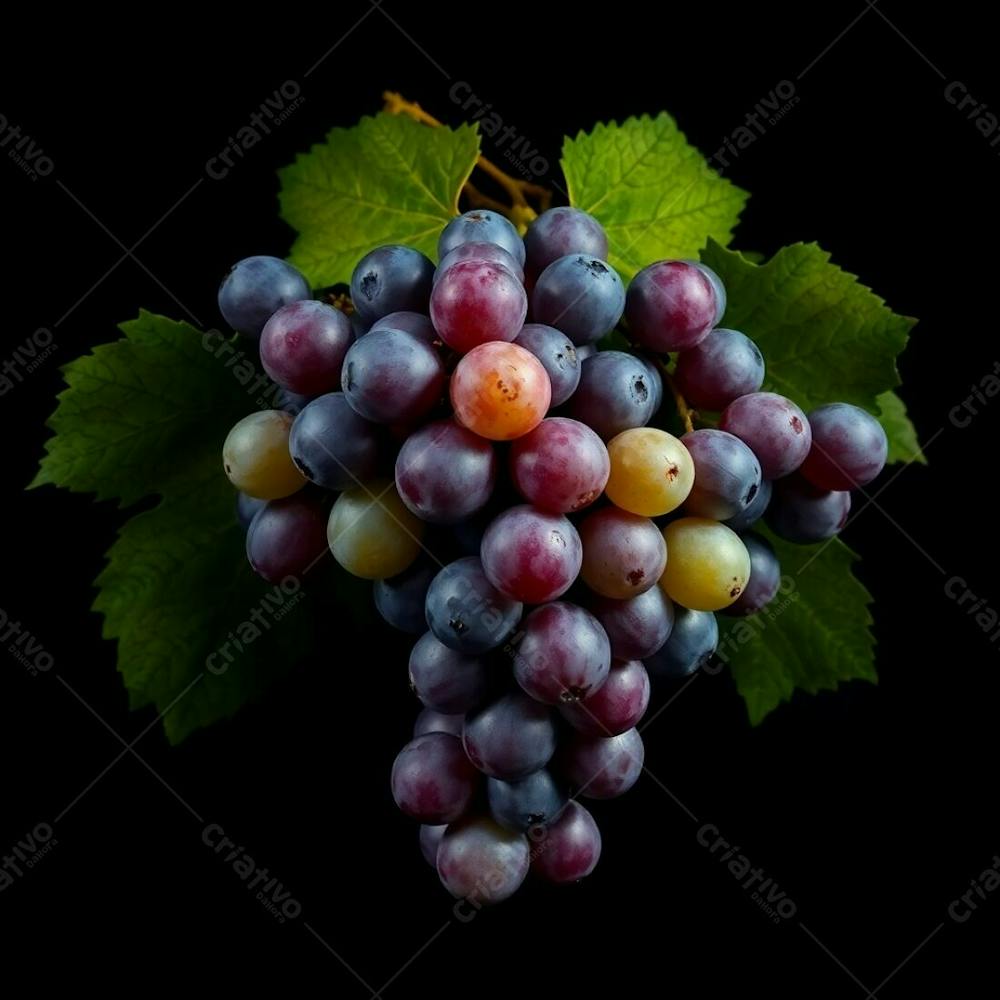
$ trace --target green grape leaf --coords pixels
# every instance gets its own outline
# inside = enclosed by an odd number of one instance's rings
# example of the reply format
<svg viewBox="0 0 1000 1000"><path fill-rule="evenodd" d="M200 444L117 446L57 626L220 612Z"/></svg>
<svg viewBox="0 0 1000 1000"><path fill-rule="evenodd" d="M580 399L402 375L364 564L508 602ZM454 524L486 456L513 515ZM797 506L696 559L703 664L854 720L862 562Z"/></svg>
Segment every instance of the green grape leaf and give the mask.
<svg viewBox="0 0 1000 1000"><path fill-rule="evenodd" d="M669 257L696 258L709 235L726 244L749 195L710 168L697 149L690 145L671 116L664 112L654 117L631 117L620 123L597 124L592 131L565 140L561 160L571 204L597 217L608 234L610 261L626 281L647 264Z"/></svg>
<svg viewBox="0 0 1000 1000"><path fill-rule="evenodd" d="M888 459L889 463L902 462L907 463L916 462L927 465L927 460L919 444L915 428L908 416L903 400L893 391L888 391L879 395L877 400L880 414L879 418L886 432L889 446Z"/></svg>
<svg viewBox="0 0 1000 1000"><path fill-rule="evenodd" d="M280 171L282 216L299 232L289 259L304 272L316 287L348 281L360 257L381 244L396 243L412 246L434 259L440 230L458 211L458 197L479 156L479 140L475 126L430 128L404 116L381 113L350 128L334 128L321 143Z"/></svg>
<svg viewBox="0 0 1000 1000"><path fill-rule="evenodd" d="M782 567L782 584L778 595L765 609L745 619L719 615L721 635L718 656L729 665L738 690L745 699L751 723L757 726L772 709L791 698L795 689L814 694L855 679L877 683L874 661L874 638L871 632L870 594L850 571L858 556L837 538L811 546L793 545L769 535Z"/></svg>
<svg viewBox="0 0 1000 1000"><path fill-rule="evenodd" d="M722 325L746 332L760 347L766 362L765 388L790 397L806 411L833 401L850 402L880 417L889 436L894 460L919 454L914 431L905 414L905 408L898 396L888 400L885 394L901 382L895 365L916 320L892 312L884 301L850 274L830 262L830 255L815 244L796 244L785 247L763 264L754 264L710 239L701 259L716 271L726 285L728 302Z"/></svg>
<svg viewBox="0 0 1000 1000"><path fill-rule="evenodd" d="M98 581L94 609L104 616L103 636L118 640L118 663L133 709L152 704L162 715L168 740L177 743L199 727L229 716L293 661L309 640L311 595L291 581L276 589L255 576L246 563L243 532L234 519L235 493L221 470L221 444L231 425L256 407L268 404L273 387L240 352L238 343L144 311L137 319L120 325L125 338L98 347L62 368L67 385L48 424L55 431L31 487L53 484L130 504L152 494L161 498L155 506L132 517L121 530Z"/></svg>

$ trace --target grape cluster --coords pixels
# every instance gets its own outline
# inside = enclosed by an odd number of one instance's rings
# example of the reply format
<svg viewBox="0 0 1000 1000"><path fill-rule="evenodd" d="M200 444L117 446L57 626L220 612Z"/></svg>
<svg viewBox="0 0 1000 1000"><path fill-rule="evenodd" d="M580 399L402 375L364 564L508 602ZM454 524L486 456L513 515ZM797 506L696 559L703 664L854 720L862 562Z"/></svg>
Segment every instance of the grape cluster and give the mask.
<svg viewBox="0 0 1000 1000"><path fill-rule="evenodd" d="M772 545L750 529L762 516L777 536L804 544L829 538L845 525L852 489L870 482L885 464L888 443L879 423L858 407L836 402L808 414L784 396L760 391L766 370L760 351L744 333L722 327L727 292L719 278L700 262L665 259L640 270L627 288L609 262L607 237L596 219L571 207L541 214L522 238L507 219L490 211L472 211L451 221L439 237L439 266L405 245L379 247L359 261L350 284L351 315L314 297L302 275L281 260L259 256L238 263L221 285L219 307L235 330L258 339L262 366L285 394L283 407L251 414L234 426L224 445L224 470L238 490L249 561L270 582L304 574L328 551L350 573L374 581L374 603L387 623L417 637L409 659L409 684L424 707L391 772L391 793L402 812L420 822L421 850L452 894L491 903L512 895L530 871L551 882L574 882L594 870L602 840L592 814L578 801L615 798L635 784L644 764L638 728L650 698L650 678L685 678L707 662L719 642L715 611L747 616L765 607L779 591L780 568ZM663 402L666 377L673 392L714 420L679 437L660 427L677 417ZM632 350L595 350L598 340L622 329Z"/></svg>

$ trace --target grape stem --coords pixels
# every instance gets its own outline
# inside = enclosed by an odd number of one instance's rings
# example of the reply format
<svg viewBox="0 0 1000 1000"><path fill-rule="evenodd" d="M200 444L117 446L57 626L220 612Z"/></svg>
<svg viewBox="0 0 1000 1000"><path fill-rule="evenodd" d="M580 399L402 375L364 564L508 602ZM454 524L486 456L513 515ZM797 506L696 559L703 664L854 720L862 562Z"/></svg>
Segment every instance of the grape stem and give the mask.
<svg viewBox="0 0 1000 1000"><path fill-rule="evenodd" d="M528 196L536 198L541 211L546 210L551 205L552 191L542 186L510 176L481 154L476 165L505 191L512 202L507 205L482 193L471 181L466 181L462 191L474 207L488 208L500 212L511 219L523 231L538 213L528 200ZM383 97L385 110L392 114L404 114L423 124L433 127L441 127L442 123L423 109L418 103L409 101L397 92L385 91Z"/></svg>
<svg viewBox="0 0 1000 1000"><path fill-rule="evenodd" d="M664 382L669 389L674 399L678 414L683 422L686 432L694 431L694 421L698 416L697 412L689 407L684 397L677 386L673 375L666 364L660 359L656 357L656 363L661 371Z"/></svg>

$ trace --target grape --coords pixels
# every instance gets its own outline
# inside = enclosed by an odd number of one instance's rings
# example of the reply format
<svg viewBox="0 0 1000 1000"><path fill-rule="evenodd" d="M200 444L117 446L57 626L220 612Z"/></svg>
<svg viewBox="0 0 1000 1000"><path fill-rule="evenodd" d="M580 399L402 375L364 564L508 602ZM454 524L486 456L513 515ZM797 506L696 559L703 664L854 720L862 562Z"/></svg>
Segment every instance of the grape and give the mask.
<svg viewBox="0 0 1000 1000"><path fill-rule="evenodd" d="M482 260L466 260L453 265L439 277L431 296L430 315L434 326L443 341L456 351L464 353L487 342L497 341L512 342L523 326L527 310L527 297L523 287L516 277L503 266Z"/></svg>
<svg viewBox="0 0 1000 1000"><path fill-rule="evenodd" d="M479 780L478 773L465 756L461 741L452 735L440 732L432 732L419 737L404 746L393 763L391 774L391 788L394 801L403 813L425 824L450 823L462 816L472 800Z"/></svg>
<svg viewBox="0 0 1000 1000"><path fill-rule="evenodd" d="M465 718L464 714L447 714L438 712L425 707L419 714L414 725L413 735L415 738L429 732L444 732L461 738Z"/></svg>
<svg viewBox="0 0 1000 1000"><path fill-rule="evenodd" d="M556 746L556 733L550 709L521 692L505 695L466 719L462 739L469 758L475 766L489 776L509 781L520 779L544 767L554 754Z"/></svg>
<svg viewBox="0 0 1000 1000"><path fill-rule="evenodd" d="M494 820L510 830L524 832L547 825L556 818L565 805L567 800L565 792L547 770L542 769L522 779L509 782L494 778L487 778L487 794L490 811Z"/></svg>
<svg viewBox="0 0 1000 1000"><path fill-rule="evenodd" d="M665 260L647 266L633 278L627 293L625 313L630 333L634 340L649 349L659 353L687 350L694 347L708 335L716 321L719 304L714 286L701 267L685 261Z"/></svg>
<svg viewBox="0 0 1000 1000"><path fill-rule="evenodd" d="M555 599L569 589L581 569L582 549L579 535L567 518L540 510L529 505L520 505L510 508L494 519L484 534L481 549L482 565L490 582L503 593L523 603L538 604Z"/></svg>
<svg viewBox="0 0 1000 1000"><path fill-rule="evenodd" d="M572 725L575 730L589 736L604 737L615 736L635 727L644 715L648 706L650 694L650 681L644 665L637 659L615 661L605 682L598 690L583 701L559 706L559 710L564 719Z"/></svg>
<svg viewBox="0 0 1000 1000"><path fill-rule="evenodd" d="M343 312L317 300L303 300L283 306L266 323L260 337L260 360L268 375L280 386L295 393L314 396L339 387L343 360L353 340L350 322Z"/></svg>
<svg viewBox="0 0 1000 1000"><path fill-rule="evenodd" d="M426 594L438 568L427 559L417 561L399 575L386 579L376 580L373 585L374 602L378 611L387 623L398 630L420 636L426 629L425 608Z"/></svg>
<svg viewBox="0 0 1000 1000"><path fill-rule="evenodd" d="M684 607L694 610L714 611L731 605L744 590L750 573L750 559L746 548L739 536L723 524L706 518L685 517L667 524L663 531L668 551L668 561L659 583L670 598Z"/></svg>
<svg viewBox="0 0 1000 1000"><path fill-rule="evenodd" d="M781 581L780 565L773 548L767 540L756 534L749 533L741 537L750 556L751 568L749 580L743 592L734 604L725 609L725 613L731 615L750 615L759 611L772 601L778 591Z"/></svg>
<svg viewBox="0 0 1000 1000"><path fill-rule="evenodd" d="M446 254L440 261L434 276L434 285L453 264L468 260L486 261L504 268L509 271L519 282L524 283L524 270L520 263L506 250L497 243L487 242L471 242L460 244Z"/></svg>
<svg viewBox="0 0 1000 1000"><path fill-rule="evenodd" d="M622 795L634 785L642 770L644 755L643 742L637 730L633 728L612 737L592 737L576 733L561 750L559 760L560 767L577 790L577 794L596 799L610 799Z"/></svg>
<svg viewBox="0 0 1000 1000"><path fill-rule="evenodd" d="M404 571L419 554L423 525L402 503L393 485L382 481L374 481L341 493L331 510L327 533L330 547L337 562L353 575L368 579L382 579L395 576Z"/></svg>
<svg viewBox="0 0 1000 1000"><path fill-rule="evenodd" d="M737 436L752 449L759 461L764 478L773 480L787 475L799 468L808 454L811 446L811 432L809 423L801 409L789 399L775 393L757 392L739 398L728 405L720 417L719 428Z"/></svg>
<svg viewBox="0 0 1000 1000"><path fill-rule="evenodd" d="M845 526L851 506L851 494L846 491L826 491L817 488L799 475L774 484L773 496L765 517L768 526L779 536L789 541L804 544L822 541L839 533Z"/></svg>
<svg viewBox="0 0 1000 1000"><path fill-rule="evenodd" d="M236 488L254 499L272 500L291 495L303 486L306 480L293 463L289 453L288 440L293 417L279 410L265 410L252 413L237 422L229 432L223 446L223 464L227 476Z"/></svg>
<svg viewBox="0 0 1000 1000"><path fill-rule="evenodd" d="M539 275L532 293L532 315L536 321L557 328L579 344L595 342L615 328L622 315L625 303L625 291L619 275L609 264L595 256L573 253L555 260Z"/></svg>
<svg viewBox="0 0 1000 1000"><path fill-rule="evenodd" d="M445 420L426 425L408 437L396 458L395 479L402 500L412 512L424 521L441 524L450 524L467 518L485 506L491 496L495 483L497 462L493 447L489 442L451 420Z"/></svg>
<svg viewBox="0 0 1000 1000"><path fill-rule="evenodd" d="M536 846L530 868L534 873L547 881L560 884L578 881L591 873L597 865L601 852L601 836L596 823L587 809L574 800L570 800L558 818L546 829L544 840Z"/></svg>
<svg viewBox="0 0 1000 1000"><path fill-rule="evenodd" d="M258 337L267 321L278 309L289 303L310 298L311 292L308 282L296 268L277 258L268 256L254 256L243 259L233 266L220 285L218 293L218 305L223 318L234 330L249 336Z"/></svg>
<svg viewBox="0 0 1000 1000"><path fill-rule="evenodd" d="M481 653L499 646L511 634L521 617L522 604L501 594L488 580L479 559L475 557L465 557L449 564L439 572L432 582L427 594L426 617L428 627L441 642L453 649L467 653Z"/></svg>
<svg viewBox="0 0 1000 1000"><path fill-rule="evenodd" d="M731 329L714 329L695 347L680 353L674 375L678 389L690 405L703 410L720 411L741 396L757 392L764 381L765 365L763 357L757 345L742 333Z"/></svg>
<svg viewBox="0 0 1000 1000"><path fill-rule="evenodd" d="M625 430L645 426L653 416L662 397L662 385L659 375L652 370L644 360L627 353L603 350L584 362L581 369L580 383L569 403L569 415L594 429L604 440L608 440Z"/></svg>
<svg viewBox="0 0 1000 1000"><path fill-rule="evenodd" d="M770 480L762 479L760 486L753 499L743 512L732 518L725 519L724 523L739 534L758 521L764 514L770 502L772 494L772 484Z"/></svg>
<svg viewBox="0 0 1000 1000"><path fill-rule="evenodd" d="M682 442L665 431L645 427L623 431L608 443L611 470L605 493L615 505L629 512L649 517L661 516L677 508L686 500L694 481L694 466L690 455Z"/></svg>
<svg viewBox="0 0 1000 1000"><path fill-rule="evenodd" d="M289 497L268 502L254 517L246 536L246 553L251 566L257 574L274 584L303 575L320 561L328 552L326 537L327 512L320 498L309 492L303 491Z"/></svg>
<svg viewBox="0 0 1000 1000"><path fill-rule="evenodd" d="M888 445L885 431L876 419L864 410L846 403L832 403L810 411L808 419L812 433L812 445L800 473L815 486L825 490L840 491L854 489L868 484L883 470L887 459Z"/></svg>
<svg viewBox="0 0 1000 1000"><path fill-rule="evenodd" d="M441 342L428 316L424 314L410 311L398 311L389 314L376 321L366 333L382 329L400 330L415 336L433 346L439 346Z"/></svg>
<svg viewBox="0 0 1000 1000"><path fill-rule="evenodd" d="M524 243L513 224L503 216L489 210L473 210L465 213L450 221L441 233L438 244L438 257L441 261L458 246L470 243L490 243L497 244L513 256L519 266L523 266L525 259Z"/></svg>
<svg viewBox="0 0 1000 1000"><path fill-rule="evenodd" d="M687 433L680 439L687 448L694 463L695 477L694 484L685 504L685 510L692 515L722 520L738 516L750 506L759 490L762 478L760 465L754 453L738 438L724 431L713 429L699 429Z"/></svg>
<svg viewBox="0 0 1000 1000"><path fill-rule="evenodd" d="M362 321L369 325L392 312L403 311L426 313L433 279L434 265L428 258L413 248L397 245L387 245L375 249L362 258L355 268L350 283L351 299Z"/></svg>
<svg viewBox="0 0 1000 1000"><path fill-rule="evenodd" d="M275 395L275 408L283 411L293 416L297 416L301 411L314 397L302 394L294 393L279 387L278 391Z"/></svg>
<svg viewBox="0 0 1000 1000"><path fill-rule="evenodd" d="M372 477L376 471L383 446L382 433L378 427L357 414L340 391L319 396L304 407L293 423L289 440L289 450L293 461L303 475L323 488L338 491L350 488Z"/></svg>
<svg viewBox="0 0 1000 1000"><path fill-rule="evenodd" d="M237 492L236 507L236 514L238 522L244 529L248 528L255 514L266 505L267 501L253 497L241 492Z"/></svg>
<svg viewBox="0 0 1000 1000"><path fill-rule="evenodd" d="M419 843L422 855L429 865L436 869L437 851L441 840L447 829L448 824L431 825L421 824L419 831Z"/></svg>
<svg viewBox="0 0 1000 1000"><path fill-rule="evenodd" d="M725 313L727 305L727 295L725 287L721 279L716 272L703 263L695 260L685 259L683 262L695 267L707 278L713 289L716 299L716 310L713 321L713 327L717 327Z"/></svg>
<svg viewBox="0 0 1000 1000"><path fill-rule="evenodd" d="M341 383L345 396L354 410L366 419L379 423L407 422L422 417L440 400L445 386L445 367L436 350L420 337L404 331L383 328L371 331L351 346L344 360Z"/></svg>
<svg viewBox="0 0 1000 1000"><path fill-rule="evenodd" d="M426 632L415 644L409 657L409 676L411 688L425 706L439 712L451 714L465 713L478 705L486 696L489 686L489 672L486 663L479 658L458 652L441 643L431 632Z"/></svg>
<svg viewBox="0 0 1000 1000"><path fill-rule="evenodd" d="M509 462L512 481L523 497L539 508L556 513L566 513L578 510L590 504L600 496L609 476L610 464L606 448L598 436L587 426L572 419L555 417L545 419L532 431L516 440L511 447Z"/></svg>
<svg viewBox="0 0 1000 1000"><path fill-rule="evenodd" d="M610 644L607 635L598 620L585 609L566 602L553 602L533 610L523 621L520 641L514 655L514 677L528 695L546 704L580 701L597 691L607 678L611 660Z"/></svg>
<svg viewBox="0 0 1000 1000"><path fill-rule="evenodd" d="M493 440L511 440L526 434L539 424L548 410L551 399L551 384L544 368L534 356L523 348L513 344L491 342L474 349L461 359L451 378L450 394L456 417L462 424L481 436Z"/></svg>
<svg viewBox="0 0 1000 1000"><path fill-rule="evenodd" d="M580 535L583 547L582 578L592 590L603 596L621 600L634 597L655 586L666 564L668 553L661 533L652 520L609 506L588 514L580 525Z"/></svg>
<svg viewBox="0 0 1000 1000"><path fill-rule="evenodd" d="M676 679L690 675L707 664L717 649L719 638L718 624L715 615L709 612L696 611L676 606L674 623L670 636L658 652L644 659L647 669L654 677Z"/></svg>
<svg viewBox="0 0 1000 1000"><path fill-rule="evenodd" d="M523 327L514 342L528 351L538 359L548 374L551 386L551 406L559 406L572 396L579 383L582 363L579 357L579 350L567 336L553 327L538 323L529 323Z"/></svg>
<svg viewBox="0 0 1000 1000"><path fill-rule="evenodd" d="M612 656L618 659L643 659L659 650L669 637L674 622L674 606L659 586L654 586L644 592L624 600L618 600L597 596L589 602L589 608L601 623L609 638Z"/></svg>
<svg viewBox="0 0 1000 1000"><path fill-rule="evenodd" d="M437 869L442 883L454 898L471 900L477 906L493 904L509 898L522 884L529 869L530 857L528 840L524 835L506 829L488 818L474 818L449 827L440 843L437 854Z"/></svg>
<svg viewBox="0 0 1000 1000"><path fill-rule="evenodd" d="M551 263L567 255L582 254L606 260L608 255L608 239L600 223L592 216L576 208L563 206L546 210L532 222L524 237L526 264L532 274L538 275Z"/></svg>

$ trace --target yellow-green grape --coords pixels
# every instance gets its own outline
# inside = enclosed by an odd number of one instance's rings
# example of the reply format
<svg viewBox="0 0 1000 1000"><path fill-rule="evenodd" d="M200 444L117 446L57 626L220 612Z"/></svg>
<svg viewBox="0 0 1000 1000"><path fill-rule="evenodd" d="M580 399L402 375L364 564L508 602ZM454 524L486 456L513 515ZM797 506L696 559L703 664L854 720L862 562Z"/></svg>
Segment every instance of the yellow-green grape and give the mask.
<svg viewBox="0 0 1000 1000"><path fill-rule="evenodd" d="M413 562L418 554L424 525L403 504L394 486L385 481L376 481L342 492L331 509L327 532L328 541L334 557L349 573L367 579L382 579L398 575Z"/></svg>
<svg viewBox="0 0 1000 1000"><path fill-rule="evenodd" d="M671 512L682 504L690 492L694 481L694 464L686 446L677 438L662 430L646 427L639 427L621 432L608 443L611 471L606 487L606 494L616 506L637 515L655 517Z"/></svg>
<svg viewBox="0 0 1000 1000"><path fill-rule="evenodd" d="M232 483L245 494L257 499L272 500L287 497L305 485L306 479L293 463L289 451L289 434L294 417L280 410L265 410L250 414L235 424L228 434L223 447L223 461L225 472Z"/></svg>
<svg viewBox="0 0 1000 1000"><path fill-rule="evenodd" d="M667 548L667 565L660 579L660 586L672 600L689 609L699 611L717 611L734 603L746 587L750 574L750 558L746 547L738 535L724 524L707 518L687 517L674 521L665 527L663 533Z"/></svg>

